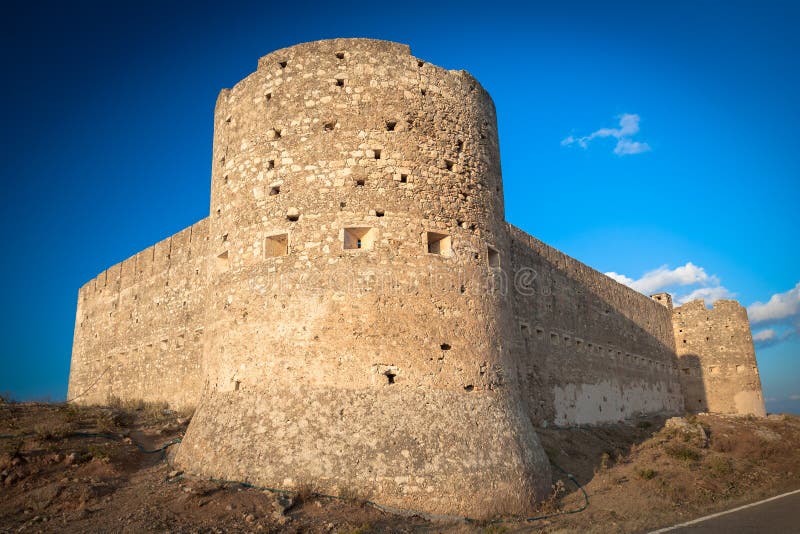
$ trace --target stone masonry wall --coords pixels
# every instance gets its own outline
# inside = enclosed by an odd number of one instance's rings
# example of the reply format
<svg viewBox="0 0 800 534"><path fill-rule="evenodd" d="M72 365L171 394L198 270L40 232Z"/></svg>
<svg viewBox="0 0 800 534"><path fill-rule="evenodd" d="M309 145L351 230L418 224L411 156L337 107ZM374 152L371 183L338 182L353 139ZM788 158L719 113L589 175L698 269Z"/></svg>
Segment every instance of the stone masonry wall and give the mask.
<svg viewBox="0 0 800 534"><path fill-rule="evenodd" d="M257 71L221 94L216 105L207 294L203 366L210 385L175 460L191 472L288 488L307 483L332 494L352 489L387 504L439 513L525 513L549 488L549 464L521 404L515 364L502 342L506 327L502 301L485 292L490 246L502 250L505 233L495 111L489 95L466 72L443 70L411 56L407 45L362 39L341 39L298 45L261 58Z"/></svg>
<svg viewBox="0 0 800 534"><path fill-rule="evenodd" d="M670 311L652 300L509 225L512 236L512 270L516 274L517 284L509 283L513 299L515 326L521 334L521 342L512 347L522 366L526 382L525 395L529 414L536 425L556 424L562 426L616 421L641 413L677 413L683 411L683 400L677 374Z"/></svg>
<svg viewBox="0 0 800 534"><path fill-rule="evenodd" d="M674 332L683 389L685 393L687 410L695 412L765 415L765 407L751 333L746 311L738 302L731 300L720 300L715 302L712 309L706 308L704 300L696 300L674 309L673 314Z"/></svg>
<svg viewBox="0 0 800 534"><path fill-rule="evenodd" d="M195 405L199 397L202 381L200 370L203 326L203 309L208 221L204 220L146 249L101 273L79 290L72 358L67 398L83 404L105 404L110 397L166 402L178 407Z"/></svg>

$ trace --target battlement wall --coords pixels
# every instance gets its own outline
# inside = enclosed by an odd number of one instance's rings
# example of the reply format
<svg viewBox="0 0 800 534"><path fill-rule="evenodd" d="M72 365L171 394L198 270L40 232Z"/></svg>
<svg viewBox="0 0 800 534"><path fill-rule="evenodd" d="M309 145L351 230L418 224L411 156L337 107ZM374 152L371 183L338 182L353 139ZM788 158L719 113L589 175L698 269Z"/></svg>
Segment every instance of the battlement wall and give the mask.
<svg viewBox="0 0 800 534"><path fill-rule="evenodd" d="M188 228L153 245L104 271L84 285L79 291L68 394L68 398L84 404L105 403L110 396L151 401L165 401L174 406L188 406L198 402L201 384L200 372L203 324L202 306L204 295L208 226L208 219L203 219Z"/></svg>
<svg viewBox="0 0 800 534"><path fill-rule="evenodd" d="M537 424L571 425L620 420L639 413L680 412L684 406L676 367L670 311L662 305L509 225L512 249L510 271L516 274L516 285L510 280L509 287L521 341L513 346L528 379L526 396L531 416Z"/></svg>
<svg viewBox="0 0 800 534"><path fill-rule="evenodd" d="M703 300L696 300L674 308L672 318L682 385L686 398L686 409L696 412L708 412L765 415L765 407L749 322L746 309L735 300L717 300L709 310Z"/></svg>

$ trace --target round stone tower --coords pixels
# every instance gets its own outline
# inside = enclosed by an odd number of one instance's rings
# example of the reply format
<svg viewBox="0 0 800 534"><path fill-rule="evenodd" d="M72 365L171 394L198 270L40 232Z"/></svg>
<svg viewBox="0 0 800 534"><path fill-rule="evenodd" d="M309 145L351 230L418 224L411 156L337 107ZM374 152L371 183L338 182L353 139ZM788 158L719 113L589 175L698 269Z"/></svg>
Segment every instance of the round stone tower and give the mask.
<svg viewBox="0 0 800 534"><path fill-rule="evenodd" d="M206 389L176 461L190 472L288 489L307 483L326 493L356 493L384 504L436 513L484 514L525 512L550 488L549 464L519 400L518 374L501 339L510 339L506 308L492 286L507 251L495 110L488 93L465 71L447 71L411 56L406 45L365 39L338 39L296 45L262 57L256 72L219 96L216 107L203 371Z"/></svg>

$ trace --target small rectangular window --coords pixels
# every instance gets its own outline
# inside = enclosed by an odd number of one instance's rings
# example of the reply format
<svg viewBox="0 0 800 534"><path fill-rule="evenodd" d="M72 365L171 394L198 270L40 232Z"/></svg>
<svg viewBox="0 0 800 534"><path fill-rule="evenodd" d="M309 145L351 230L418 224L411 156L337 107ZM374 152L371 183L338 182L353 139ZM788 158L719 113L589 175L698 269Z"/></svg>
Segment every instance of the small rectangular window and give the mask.
<svg viewBox="0 0 800 534"><path fill-rule="evenodd" d="M216 260L217 266L217 271L227 271L229 267L229 255L228 251L224 251L218 255Z"/></svg>
<svg viewBox="0 0 800 534"><path fill-rule="evenodd" d="M452 252L450 235L433 232L427 232L427 251L431 254L436 254L448 257L450 256Z"/></svg>
<svg viewBox="0 0 800 534"><path fill-rule="evenodd" d="M265 253L266 257L273 257L284 256L288 254L288 234L278 234L266 238L265 247Z"/></svg>
<svg viewBox="0 0 800 534"><path fill-rule="evenodd" d="M344 228L343 244L343 248L347 250L354 250L363 249L368 250L374 248L375 234L375 229L367 227Z"/></svg>
<svg viewBox="0 0 800 534"><path fill-rule="evenodd" d="M488 261L489 267L494 268L500 268L500 256L498 251L491 246L487 248Z"/></svg>

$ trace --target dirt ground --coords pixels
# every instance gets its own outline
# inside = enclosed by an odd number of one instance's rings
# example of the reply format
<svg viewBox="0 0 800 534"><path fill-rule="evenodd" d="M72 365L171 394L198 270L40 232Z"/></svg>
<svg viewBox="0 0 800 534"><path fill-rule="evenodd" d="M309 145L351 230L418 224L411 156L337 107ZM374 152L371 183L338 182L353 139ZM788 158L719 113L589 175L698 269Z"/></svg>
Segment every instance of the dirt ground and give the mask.
<svg viewBox="0 0 800 534"><path fill-rule="evenodd" d="M388 513L359 500L341 500L317 497L309 487L297 495L281 495L235 483L203 480L175 471L169 462L174 446L156 450L182 436L191 414L176 414L162 406L134 403L86 408L63 404L0 403L0 532L398 532L639 532L800 488L800 418L781 415L763 419L703 415L677 419L647 418L609 426L540 430L541 441L554 465L553 496L538 507L537 515L560 514L535 521L461 522L444 523ZM588 495L588 502L575 483L584 487Z"/></svg>

